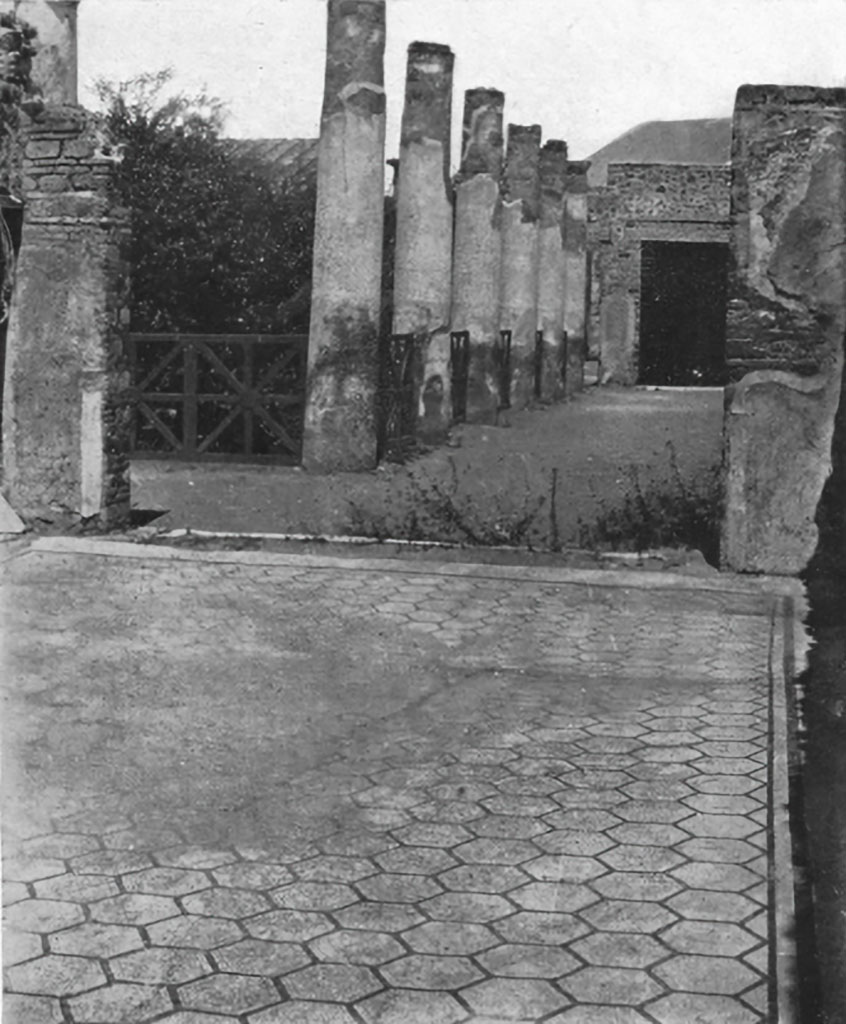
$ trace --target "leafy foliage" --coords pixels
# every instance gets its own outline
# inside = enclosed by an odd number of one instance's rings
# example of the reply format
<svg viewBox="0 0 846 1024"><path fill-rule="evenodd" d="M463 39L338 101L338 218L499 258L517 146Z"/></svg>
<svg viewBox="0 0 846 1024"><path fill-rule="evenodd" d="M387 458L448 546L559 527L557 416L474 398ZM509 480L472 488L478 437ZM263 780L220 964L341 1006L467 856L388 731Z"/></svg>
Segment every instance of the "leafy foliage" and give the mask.
<svg viewBox="0 0 846 1024"><path fill-rule="evenodd" d="M34 91L31 79L32 60L36 51L36 30L23 21L13 12L0 13L0 191L7 193L19 191L21 166L20 151L18 140L21 107L32 97Z"/></svg>
<svg viewBox="0 0 846 1024"><path fill-rule="evenodd" d="M307 169L283 180L276 179L272 168L239 154L231 142L220 138L224 112L219 101L204 94L164 96L173 73L164 71L114 85L102 81L96 86L108 126L116 142L125 148L119 183L123 202L133 210L133 329L154 331L253 332L298 332L307 330L308 321L316 180Z"/></svg>
<svg viewBox="0 0 846 1024"><path fill-rule="evenodd" d="M530 547L532 531L547 496L534 494L527 475L525 485L517 494L494 492L480 502L474 492L477 475L472 466L466 465L460 470L450 455L441 479L426 473L407 472L404 482L405 495L394 505L389 501L376 508L366 507L352 500L347 501L348 523L346 529L350 534L384 540L395 539L457 543L477 547Z"/></svg>
<svg viewBox="0 0 846 1024"><path fill-rule="evenodd" d="M32 59L36 51L36 30L18 18L14 12L0 13L0 195L20 194L22 174L22 147L20 137L20 114L23 107L33 101L33 85L31 79ZM0 216L0 333L0 374L5 356L5 327L9 314L16 258L13 236L5 216Z"/></svg>
<svg viewBox="0 0 846 1024"><path fill-rule="evenodd" d="M723 499L721 471L716 468L693 481L685 481L678 463L678 456L671 441L666 446L669 472L662 478L649 477L644 481L637 466L626 467L627 480L621 504L602 510L594 522L580 524L579 545L592 550L635 551L639 552L666 547L686 547L700 550L708 563L717 567L719 556L719 533L723 510Z"/></svg>

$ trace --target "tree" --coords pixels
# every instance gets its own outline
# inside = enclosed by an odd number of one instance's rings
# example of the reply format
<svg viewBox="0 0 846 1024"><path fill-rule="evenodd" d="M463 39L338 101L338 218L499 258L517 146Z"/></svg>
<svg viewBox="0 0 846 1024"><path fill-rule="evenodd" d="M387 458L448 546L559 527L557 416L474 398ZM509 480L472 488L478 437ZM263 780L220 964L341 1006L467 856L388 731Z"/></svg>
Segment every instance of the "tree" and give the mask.
<svg viewBox="0 0 846 1024"><path fill-rule="evenodd" d="M98 92L113 139L125 149L118 184L123 202L133 211L133 329L154 331L251 332L298 332L307 330L309 305L316 179L308 170L277 181L271 168L239 154L230 140L220 139L224 111L219 101L204 94L164 97L173 73L164 71L117 84L98 82Z"/></svg>
<svg viewBox="0 0 846 1024"><path fill-rule="evenodd" d="M34 96L35 90L31 79L32 59L36 52L36 30L23 21L14 12L0 13L0 192L19 191L21 162L17 144L20 127L20 111Z"/></svg>
<svg viewBox="0 0 846 1024"><path fill-rule="evenodd" d="M22 148L20 142L20 115L22 108L33 102L35 92L31 78L32 59L35 54L36 30L18 18L14 12L0 13L0 326L4 332L9 312L16 256L12 233L3 210L12 204L11 196L20 194L22 173ZM0 340L3 357L5 350L5 332Z"/></svg>

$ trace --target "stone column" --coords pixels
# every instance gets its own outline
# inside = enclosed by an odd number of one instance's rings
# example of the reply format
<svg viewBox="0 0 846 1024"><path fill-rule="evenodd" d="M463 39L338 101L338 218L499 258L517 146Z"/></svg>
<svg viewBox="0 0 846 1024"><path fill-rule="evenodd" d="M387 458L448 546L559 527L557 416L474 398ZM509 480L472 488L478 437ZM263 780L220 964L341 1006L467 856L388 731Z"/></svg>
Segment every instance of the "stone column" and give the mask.
<svg viewBox="0 0 846 1024"><path fill-rule="evenodd" d="M470 360L467 399L467 421L495 423L499 404L499 392L493 346L498 342L500 273L502 254L500 180L502 165L502 135L504 94L494 89L478 88L465 92L462 158L455 191L455 242L454 246L451 331L468 331L470 336Z"/></svg>
<svg viewBox="0 0 846 1024"><path fill-rule="evenodd" d="M509 330L511 334L510 367L511 371L510 404L515 409L526 408L535 398L537 312L538 306L539 225L540 190L539 167L541 129L539 125L523 126L511 124L508 128L506 159L503 181L502 234L502 254L499 331Z"/></svg>
<svg viewBox="0 0 846 1024"><path fill-rule="evenodd" d="M727 348L731 376L750 370L727 394L725 427L726 507L723 524L721 562L733 571L781 574L798 574L812 557L818 538L815 520L823 486L831 471L834 424L841 391L846 303L846 89L818 89L807 87L744 86L738 92L733 123L731 216L732 222Z"/></svg>
<svg viewBox="0 0 846 1024"><path fill-rule="evenodd" d="M129 412L123 396L129 381L123 365L123 338L129 322L129 212L116 204L111 184L119 158L98 121L77 107L47 107L27 133L24 168L26 211L8 339L3 422L4 490L13 508L25 518L51 518L65 514L111 526L127 522L129 515Z"/></svg>
<svg viewBox="0 0 846 1024"><path fill-rule="evenodd" d="M55 104L77 104L78 97L77 15L79 0L21 0L18 11L20 17L38 30L38 51L33 61L32 80L40 91L45 102Z"/></svg>
<svg viewBox="0 0 846 1024"><path fill-rule="evenodd" d="M384 92L385 0L329 0L325 86L318 157L318 173L303 461L304 468L319 472L368 469L375 466L377 437L376 410L384 207L385 96Z"/></svg>
<svg viewBox="0 0 846 1024"><path fill-rule="evenodd" d="M541 148L539 160L540 195L538 302L538 329L542 336L541 363L541 400L552 401L563 395L564 343L564 279L565 269L564 228L563 224L567 159L567 143L561 140L549 140Z"/></svg>
<svg viewBox="0 0 846 1024"><path fill-rule="evenodd" d="M453 221L452 187L450 179L450 148L453 54L448 46L416 41L409 46L405 98L401 132L396 214L397 218L394 281L394 333L415 335L414 373L419 436L427 442L444 438L450 424L449 324L451 292Z"/></svg>
<svg viewBox="0 0 846 1024"><path fill-rule="evenodd" d="M587 314L589 297L587 228L588 216L588 191L587 174L590 164L586 161L569 161L567 167L564 224L565 269L564 278L564 328L567 339L564 379L565 392L568 397L582 390L584 383L584 366L587 355Z"/></svg>

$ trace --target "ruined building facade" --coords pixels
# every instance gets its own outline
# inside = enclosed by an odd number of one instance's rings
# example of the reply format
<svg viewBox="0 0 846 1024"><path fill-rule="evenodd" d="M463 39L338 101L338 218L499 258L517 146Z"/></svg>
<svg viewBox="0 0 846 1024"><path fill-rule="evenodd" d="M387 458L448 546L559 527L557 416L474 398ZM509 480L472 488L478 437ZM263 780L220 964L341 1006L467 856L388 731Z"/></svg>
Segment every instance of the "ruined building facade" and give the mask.
<svg viewBox="0 0 846 1024"><path fill-rule="evenodd" d="M730 168L722 166L620 163L608 166L607 183L589 192L589 240L592 281L589 326L592 353L599 362L600 378L604 383L633 384L724 384L725 291L730 225Z"/></svg>

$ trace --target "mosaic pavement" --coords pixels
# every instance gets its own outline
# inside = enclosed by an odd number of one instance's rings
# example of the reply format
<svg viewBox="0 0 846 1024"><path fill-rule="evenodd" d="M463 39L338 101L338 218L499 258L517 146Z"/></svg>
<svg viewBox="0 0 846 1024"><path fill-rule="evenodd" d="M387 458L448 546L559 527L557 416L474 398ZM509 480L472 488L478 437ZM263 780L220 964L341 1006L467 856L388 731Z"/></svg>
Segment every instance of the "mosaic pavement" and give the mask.
<svg viewBox="0 0 846 1024"><path fill-rule="evenodd" d="M772 603L768 598L708 591L589 586L497 573L492 567L391 570L339 565L173 563L32 552L16 560L9 614L17 625L13 650L20 682L7 695L16 728L45 736L63 709L59 700L27 718L45 641L35 616L51 612L53 642L71 659L61 689L93 662L117 672L136 645L150 644L150 622L124 626L124 648L104 638L92 655L78 641L93 629L84 595L100 594L115 621L158 595L157 629L166 629L169 601L180 607L186 653L209 649L208 630L227 622L228 658L271 658L255 609L268 604L287 625L274 642L314 641L308 623L332 621L402 673L437 670L448 684L348 725L318 760L299 771L278 796L291 823L211 841L197 841L199 812L186 806L186 818L132 795L131 780L116 781L114 792L67 793L43 754L26 777L43 787L44 805L30 815L17 811L3 842L5 1024L143 1024L443 1024L512 1022L562 1024L756 1024L768 1020L768 667Z"/></svg>

